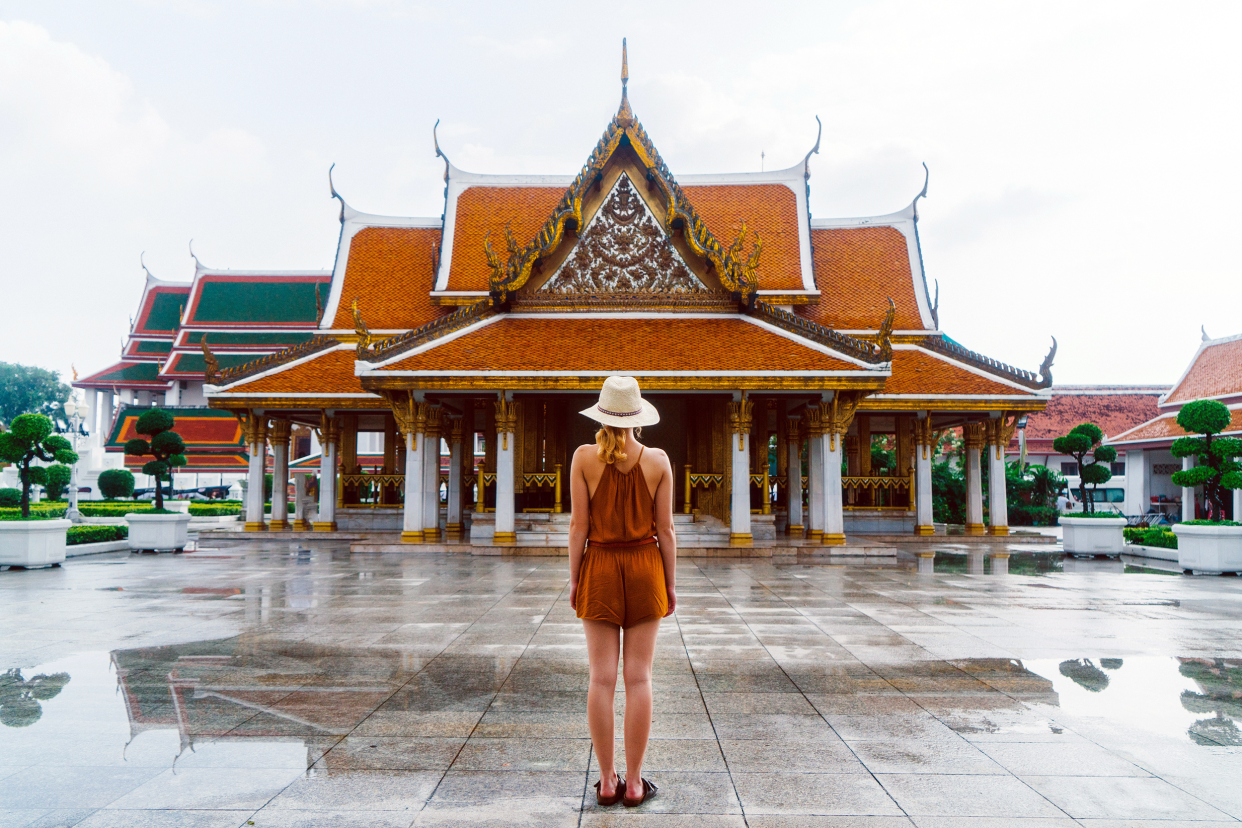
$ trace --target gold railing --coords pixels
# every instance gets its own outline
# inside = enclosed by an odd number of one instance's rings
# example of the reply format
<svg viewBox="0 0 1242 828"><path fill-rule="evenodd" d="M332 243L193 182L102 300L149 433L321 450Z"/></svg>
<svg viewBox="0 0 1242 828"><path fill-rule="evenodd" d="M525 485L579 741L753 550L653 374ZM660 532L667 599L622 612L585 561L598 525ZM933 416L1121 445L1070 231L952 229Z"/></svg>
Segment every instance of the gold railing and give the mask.
<svg viewBox="0 0 1242 828"><path fill-rule="evenodd" d="M769 469L765 466L763 474L750 474L750 482L760 488L762 495L762 507L758 510L752 509L751 513L771 514L771 484L770 480Z"/></svg>
<svg viewBox="0 0 1242 828"><path fill-rule="evenodd" d="M691 472L691 465L687 464L684 468L684 488L685 492L684 513L689 515L692 511L692 503L691 496L693 488L700 488L707 489L713 486L719 487L723 485L724 478L723 474L700 473L696 474Z"/></svg>
<svg viewBox="0 0 1242 828"><path fill-rule="evenodd" d="M868 477L846 476L841 477L844 506L845 510L868 510L902 508L895 505L896 495L904 492L907 497L907 503L904 508L913 509L915 485L915 475L912 470L908 476L876 476ZM859 505L847 503L851 493L861 494L871 492L871 505Z"/></svg>
<svg viewBox="0 0 1242 828"><path fill-rule="evenodd" d="M352 505L369 505L373 509L381 505L399 505L399 496L403 493L405 476L401 474L341 474L340 484L337 488L337 507L344 507L345 488L352 486L357 488L357 503ZM392 489L393 494L389 504L381 504L384 489Z"/></svg>
<svg viewBox="0 0 1242 828"><path fill-rule="evenodd" d="M524 511L533 512L549 511L553 513L562 513L563 509L562 502L562 465L558 463L554 465L554 472L524 473L523 478L524 486L528 488L540 488L547 487L553 489L554 503L550 510L545 508L528 508Z"/></svg>
<svg viewBox="0 0 1242 828"><path fill-rule="evenodd" d="M496 481L497 474L494 472L480 472L478 476L478 496L475 508L475 511L482 512L495 512L494 508L485 507L486 499L485 491L488 486L494 486Z"/></svg>

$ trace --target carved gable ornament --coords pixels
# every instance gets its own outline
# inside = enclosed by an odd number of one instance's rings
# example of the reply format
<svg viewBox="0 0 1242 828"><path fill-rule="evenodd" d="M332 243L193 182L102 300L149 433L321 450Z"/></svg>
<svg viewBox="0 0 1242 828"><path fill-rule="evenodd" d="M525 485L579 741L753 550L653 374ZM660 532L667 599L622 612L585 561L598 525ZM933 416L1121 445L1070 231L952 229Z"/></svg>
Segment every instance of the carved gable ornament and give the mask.
<svg viewBox="0 0 1242 828"><path fill-rule="evenodd" d="M622 173L602 205L579 238L573 251L538 292L557 294L673 294L706 293L707 289L691 272L643 200L636 192L628 175Z"/></svg>

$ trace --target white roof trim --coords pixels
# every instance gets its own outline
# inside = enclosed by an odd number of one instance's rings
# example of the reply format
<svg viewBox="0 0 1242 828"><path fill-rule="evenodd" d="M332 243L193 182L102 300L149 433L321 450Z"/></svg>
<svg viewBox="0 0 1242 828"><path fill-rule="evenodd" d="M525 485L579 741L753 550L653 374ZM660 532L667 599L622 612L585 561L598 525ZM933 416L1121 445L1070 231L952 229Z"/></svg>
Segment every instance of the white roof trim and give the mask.
<svg viewBox="0 0 1242 828"><path fill-rule="evenodd" d="M446 371L411 370L407 371L364 371L358 376L447 376L477 376L481 374L489 376L612 376L617 375L662 377L666 376L743 377L799 376L812 377L865 377L874 376L874 372L862 371L782 371L762 370L758 371L744 370L714 371L623 371L619 370L557 371L523 370Z"/></svg>
<svg viewBox="0 0 1242 828"><path fill-rule="evenodd" d="M1202 340L1193 357L1179 378L1158 401L1158 407L1162 408L1175 406L1179 408L1192 400L1181 401L1172 403L1168 402L1173 393L1177 391L1190 374L1202 353L1215 346L1229 343L1242 339L1242 334L1216 339ZM1235 396L1242 394L1241 390L1202 399L1219 399Z"/></svg>
<svg viewBox="0 0 1242 828"><path fill-rule="evenodd" d="M914 343L894 343L892 347L896 351L917 351L935 359L947 362L966 371L982 378L1012 387L1023 392L1025 396L1039 398L1052 398L1051 389L1032 389L1000 376L959 361L950 356L926 349ZM914 395L918 396L929 396L927 395Z"/></svg>
<svg viewBox="0 0 1242 828"><path fill-rule="evenodd" d="M365 366L376 369L422 353L452 341L474 331L495 323L506 317L502 314L483 319L443 336L422 344L393 357L374 363L355 361L355 374L361 376L368 372L364 370L359 366ZM383 372L384 374L397 372Z"/></svg>

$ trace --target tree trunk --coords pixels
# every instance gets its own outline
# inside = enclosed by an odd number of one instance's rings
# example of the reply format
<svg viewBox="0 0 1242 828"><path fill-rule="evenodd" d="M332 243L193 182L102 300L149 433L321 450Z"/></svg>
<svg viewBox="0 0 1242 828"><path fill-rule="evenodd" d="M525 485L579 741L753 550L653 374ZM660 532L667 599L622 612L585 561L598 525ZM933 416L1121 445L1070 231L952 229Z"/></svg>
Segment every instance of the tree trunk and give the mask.
<svg viewBox="0 0 1242 828"><path fill-rule="evenodd" d="M30 459L28 458L20 463L19 468L20 470L19 475L21 487L21 498L20 503L22 518L27 520L30 515L30 493L29 468Z"/></svg>

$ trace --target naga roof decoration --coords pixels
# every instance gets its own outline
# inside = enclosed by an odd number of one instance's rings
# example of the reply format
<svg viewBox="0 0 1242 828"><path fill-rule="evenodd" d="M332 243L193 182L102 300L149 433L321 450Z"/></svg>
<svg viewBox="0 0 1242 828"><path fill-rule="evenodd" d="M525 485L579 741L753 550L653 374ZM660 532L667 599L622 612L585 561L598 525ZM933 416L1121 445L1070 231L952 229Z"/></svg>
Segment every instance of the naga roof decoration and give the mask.
<svg viewBox="0 0 1242 828"><path fill-rule="evenodd" d="M410 331L377 342L365 356L366 361L381 361L404 351L432 341L474 323L493 316L496 312L486 300L482 300L462 307L452 313Z"/></svg>
<svg viewBox="0 0 1242 828"><path fill-rule="evenodd" d="M881 355L885 346L875 344L867 340L840 333L810 320L761 301L756 301L749 315L856 359L875 364L889 361ZM888 344L888 357L891 358L891 344ZM888 338L884 337L883 342L889 342Z"/></svg>
<svg viewBox="0 0 1242 828"><path fill-rule="evenodd" d="M589 189L600 181L607 162L625 140L646 169L647 181L666 206L665 225L669 230L680 229L687 244L694 254L707 260L724 287L743 301L749 301L756 289L756 272L763 246L758 233L749 233L744 224L731 245L727 249L716 239L674 178L630 108L625 85L629 74L623 73L623 94L620 107L582 169L533 240L524 247L519 247L511 231L506 231L507 258L503 259L492 247L490 236L483 244L491 271L489 290L496 305L507 303L510 295L527 283L537 261L553 253L563 241L567 229L577 230L583 227L583 204ZM749 254L744 251L748 234L754 238Z"/></svg>
<svg viewBox="0 0 1242 828"><path fill-rule="evenodd" d="M306 342L278 352L262 356L247 363L219 371L216 377L216 385L225 386L249 378L273 368L316 353L334 348L340 344L335 338L328 336L316 336Z"/></svg>
<svg viewBox="0 0 1242 828"><path fill-rule="evenodd" d="M1036 390L1048 388L1052 385L1051 365L1057 349L1055 337L1049 353L1045 358L1037 375L1033 372L1011 366L965 348L942 334L917 340L918 347L947 356L975 367L1003 377L1017 383Z"/></svg>

